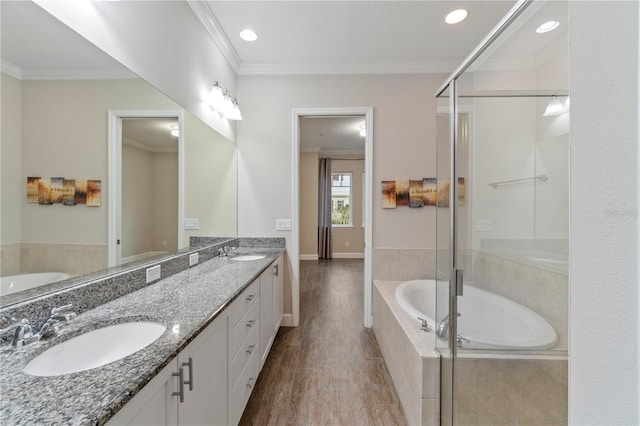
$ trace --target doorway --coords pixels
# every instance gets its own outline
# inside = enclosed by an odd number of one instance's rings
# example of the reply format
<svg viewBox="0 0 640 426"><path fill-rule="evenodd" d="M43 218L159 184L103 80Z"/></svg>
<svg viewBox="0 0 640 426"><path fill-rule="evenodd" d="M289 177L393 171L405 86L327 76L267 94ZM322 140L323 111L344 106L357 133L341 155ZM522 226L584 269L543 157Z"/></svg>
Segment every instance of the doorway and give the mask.
<svg viewBox="0 0 640 426"><path fill-rule="evenodd" d="M360 159L364 165L363 170L359 170L356 177L352 171L349 179L360 181L362 190L354 197L362 197L354 202L352 193L351 198L351 204L357 204L362 206L360 215L350 217L350 227L355 228L361 228L364 234L363 253L360 257L364 257L364 275L363 290L364 296L363 323L365 327L372 327L371 303L372 291L371 283L372 271L372 211L371 200L372 196L373 138L373 110L370 106L363 108L341 108L293 109L293 148L294 217L292 229L293 239L291 259L292 263L292 314L291 319L286 325L297 326L299 319L300 279L300 263L301 257L309 259L309 253L301 253L301 246L302 218L301 209L307 207L303 200L303 195L306 200L309 196L301 186L301 154L305 151L309 151L310 147L303 147L301 143L301 121L315 118L325 121L334 118L345 125L354 118L362 123L353 131L362 132L363 148L360 152L344 150L339 154L336 149L325 149L325 153L332 150L335 157L341 159L346 163ZM342 250L346 247L347 251L341 250L342 254L336 257L352 257L357 256L356 252L357 246L352 248L350 239L341 242ZM344 183L346 171L336 170ZM313 170L309 171L305 163L306 173L317 173L317 162ZM311 147L317 149L318 158L323 147ZM353 244L358 244L356 239Z"/></svg>
<svg viewBox="0 0 640 426"><path fill-rule="evenodd" d="M181 111L109 111L109 146L108 263L109 267L146 259L177 251L184 246L182 226L183 218L183 120Z"/></svg>

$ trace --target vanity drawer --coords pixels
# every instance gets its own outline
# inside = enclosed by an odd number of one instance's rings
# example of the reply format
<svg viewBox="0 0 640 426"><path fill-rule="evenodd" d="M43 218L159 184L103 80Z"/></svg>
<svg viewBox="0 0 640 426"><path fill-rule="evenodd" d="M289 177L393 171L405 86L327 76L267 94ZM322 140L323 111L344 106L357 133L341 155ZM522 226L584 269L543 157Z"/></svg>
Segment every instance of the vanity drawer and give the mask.
<svg viewBox="0 0 640 426"><path fill-rule="evenodd" d="M230 307L229 316L229 323L231 327L235 326L245 313L258 298L260 288L258 278L252 283L251 283L233 303Z"/></svg>
<svg viewBox="0 0 640 426"><path fill-rule="evenodd" d="M238 424L258 377L260 356L258 350L255 350L250 357L250 358L241 374L239 379L232 391L229 400L229 409L230 407L229 418L230 424Z"/></svg>
<svg viewBox="0 0 640 426"><path fill-rule="evenodd" d="M229 356L232 360L239 350L242 344L255 329L259 329L259 310L260 306L259 303L254 303L231 330L230 337Z"/></svg>
<svg viewBox="0 0 640 426"><path fill-rule="evenodd" d="M241 345L240 349L232 359L229 373L231 388L235 388L242 372L253 354L259 351L258 341L259 335L258 331L260 327L254 326L248 337Z"/></svg>

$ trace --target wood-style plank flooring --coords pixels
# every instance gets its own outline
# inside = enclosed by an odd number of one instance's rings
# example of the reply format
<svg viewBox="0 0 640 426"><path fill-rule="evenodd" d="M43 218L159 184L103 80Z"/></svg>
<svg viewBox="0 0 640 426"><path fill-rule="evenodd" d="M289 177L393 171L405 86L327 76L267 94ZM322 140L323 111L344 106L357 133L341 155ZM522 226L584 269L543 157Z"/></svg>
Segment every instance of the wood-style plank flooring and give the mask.
<svg viewBox="0 0 640 426"><path fill-rule="evenodd" d="M300 326L295 328L281 327L241 420L240 425L407 425L406 420L372 330L363 327L363 260L335 259L329 260L300 262Z"/></svg>

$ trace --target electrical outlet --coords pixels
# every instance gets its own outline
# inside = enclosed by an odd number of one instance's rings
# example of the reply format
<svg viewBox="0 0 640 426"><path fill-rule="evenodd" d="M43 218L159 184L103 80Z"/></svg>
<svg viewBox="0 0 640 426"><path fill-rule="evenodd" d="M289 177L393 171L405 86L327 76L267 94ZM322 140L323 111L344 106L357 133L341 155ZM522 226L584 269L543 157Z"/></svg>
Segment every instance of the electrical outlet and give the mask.
<svg viewBox="0 0 640 426"><path fill-rule="evenodd" d="M282 231L286 231L291 230L291 219L276 219L276 230Z"/></svg>
<svg viewBox="0 0 640 426"><path fill-rule="evenodd" d="M185 218L184 221L184 229L187 230L198 230L200 229L200 225L199 218Z"/></svg>
<svg viewBox="0 0 640 426"><path fill-rule="evenodd" d="M197 253L193 253L189 255L189 266L193 266L199 263L199 254Z"/></svg>
<svg viewBox="0 0 640 426"><path fill-rule="evenodd" d="M151 282L155 281L161 278L161 265L156 265L156 266L146 269L146 282L147 284Z"/></svg>

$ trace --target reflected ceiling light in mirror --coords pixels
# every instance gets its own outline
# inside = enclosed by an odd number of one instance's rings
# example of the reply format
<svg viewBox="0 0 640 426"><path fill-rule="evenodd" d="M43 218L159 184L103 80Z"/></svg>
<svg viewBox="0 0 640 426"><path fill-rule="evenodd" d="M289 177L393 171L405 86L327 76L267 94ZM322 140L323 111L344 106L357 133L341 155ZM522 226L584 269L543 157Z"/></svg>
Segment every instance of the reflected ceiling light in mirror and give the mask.
<svg viewBox="0 0 640 426"><path fill-rule="evenodd" d="M171 135L175 137L179 137L179 129L178 125L173 125L170 127Z"/></svg>
<svg viewBox="0 0 640 426"><path fill-rule="evenodd" d="M244 40L250 42L256 41L258 37L256 32L250 29L244 29L244 30L240 32L240 37Z"/></svg>
<svg viewBox="0 0 640 426"><path fill-rule="evenodd" d="M557 28L558 28L560 22L556 21L549 21L540 25L536 30L537 33L544 33L552 31Z"/></svg>
<svg viewBox="0 0 640 426"><path fill-rule="evenodd" d="M446 24L456 24L464 20L468 15L468 11L465 9L459 9L452 11L446 15L445 20Z"/></svg>
<svg viewBox="0 0 640 426"><path fill-rule="evenodd" d="M242 120L242 116L237 101L226 88L222 83L216 81L212 86L206 101L211 108L226 118L232 120Z"/></svg>
<svg viewBox="0 0 640 426"><path fill-rule="evenodd" d="M564 102L563 102L555 96L552 96L545 109L543 116L547 117L550 116L555 116L560 115L569 111L569 107L570 103L568 96Z"/></svg>
<svg viewBox="0 0 640 426"><path fill-rule="evenodd" d="M359 132L360 136L365 137L366 137L366 130L365 125L362 125Z"/></svg>

